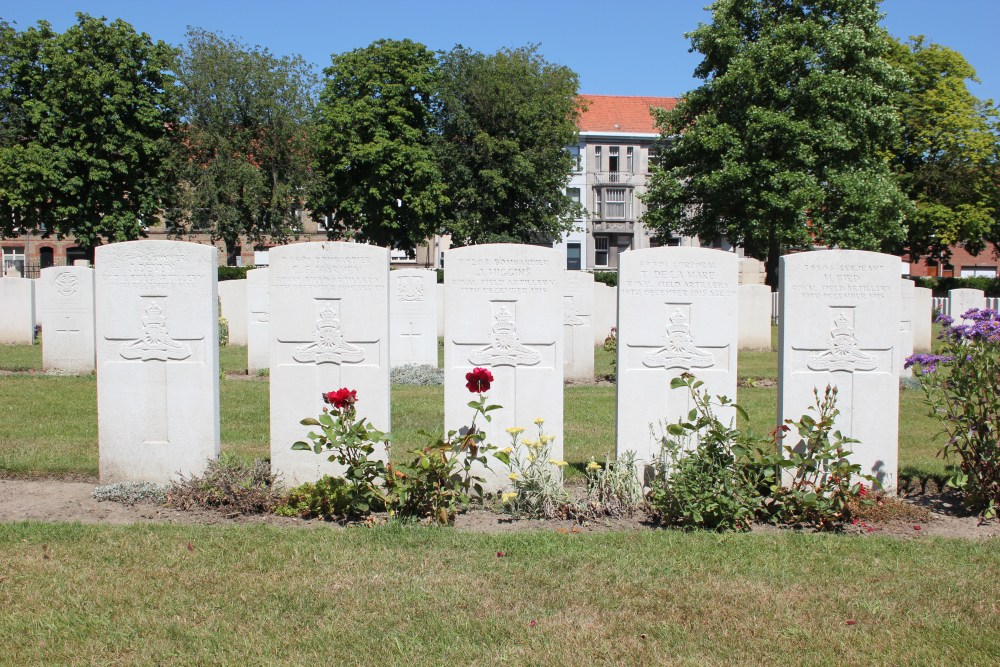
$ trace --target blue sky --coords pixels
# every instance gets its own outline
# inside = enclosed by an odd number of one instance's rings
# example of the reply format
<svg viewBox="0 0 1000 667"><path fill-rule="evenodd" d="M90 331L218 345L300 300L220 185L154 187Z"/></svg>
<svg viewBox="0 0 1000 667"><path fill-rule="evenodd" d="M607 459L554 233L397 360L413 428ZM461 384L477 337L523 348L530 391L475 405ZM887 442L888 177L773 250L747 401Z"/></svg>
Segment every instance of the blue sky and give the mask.
<svg viewBox="0 0 1000 667"><path fill-rule="evenodd" d="M691 73L699 60L683 34L710 18L703 8L710 0L665 0L627 3L604 0L501 0L489 3L478 0L301 0L290 2L266 2L262 0L0 0L0 16L23 29L45 18L60 32L72 23L75 11L125 20L152 37L179 45L188 25L243 38L248 43L262 45L279 54L298 53L321 68L329 63L330 55L360 47L380 38L410 38L436 49L447 49L459 43L482 52L537 42L547 60L572 67L580 76L582 93L603 94L677 96L698 85ZM885 26L897 38L924 33L930 40L959 50L976 69L983 83L970 85L975 95L1000 101L1000 48L996 39L1000 20L1000 0L884 0Z"/></svg>

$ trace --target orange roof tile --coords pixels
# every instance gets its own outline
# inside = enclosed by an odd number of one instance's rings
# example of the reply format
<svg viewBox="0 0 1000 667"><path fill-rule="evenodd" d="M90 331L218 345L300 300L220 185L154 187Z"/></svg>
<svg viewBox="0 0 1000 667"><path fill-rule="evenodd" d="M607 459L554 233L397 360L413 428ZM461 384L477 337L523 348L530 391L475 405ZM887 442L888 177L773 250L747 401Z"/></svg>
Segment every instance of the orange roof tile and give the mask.
<svg viewBox="0 0 1000 667"><path fill-rule="evenodd" d="M657 133L653 118L649 111L649 107L658 107L671 110L679 99L670 97L595 95L579 95L580 100L587 108L581 113L578 123L578 131Z"/></svg>

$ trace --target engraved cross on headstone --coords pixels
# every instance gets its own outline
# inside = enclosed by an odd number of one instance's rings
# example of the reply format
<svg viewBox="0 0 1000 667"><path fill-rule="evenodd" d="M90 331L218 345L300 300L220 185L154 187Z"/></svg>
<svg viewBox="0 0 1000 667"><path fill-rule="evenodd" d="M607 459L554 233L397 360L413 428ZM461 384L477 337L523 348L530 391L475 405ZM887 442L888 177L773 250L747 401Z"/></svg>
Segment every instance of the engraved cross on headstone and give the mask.
<svg viewBox="0 0 1000 667"><path fill-rule="evenodd" d="M517 331L516 313L516 301L499 301L491 301L492 320L490 331L485 340L465 341L454 340L452 344L457 348L456 361L460 369L470 370L474 367L485 367L492 371L496 385L506 394L503 399L498 398L493 401L503 405L505 414L510 420L510 425L526 425L519 422L517 395L518 385L518 367L554 368L556 342L552 340L546 341L522 341Z"/></svg>
<svg viewBox="0 0 1000 667"><path fill-rule="evenodd" d="M401 331L400 335L409 345L410 350L409 359L413 360L417 358L417 353L418 339L422 337L422 335L412 320L406 322L408 330Z"/></svg>
<svg viewBox="0 0 1000 667"><path fill-rule="evenodd" d="M381 342L379 338L368 340L349 338L343 330L341 299L314 298L315 319L312 334L298 339L277 339L279 351L278 365L306 366L310 364L323 371L315 373L316 396L342 386L342 369L344 365L374 366L379 363L378 347Z"/></svg>
<svg viewBox="0 0 1000 667"><path fill-rule="evenodd" d="M104 337L109 341L122 341L118 355L125 361L138 362L142 365L145 429L143 444L152 445L169 445L168 420L169 402L167 388L168 380L167 363L201 360L196 352L199 346L189 344L198 341L204 341L204 336L181 336L170 331L170 317L163 300L166 295L156 294L140 295L142 302L141 326L142 336L134 338Z"/></svg>
<svg viewBox="0 0 1000 667"><path fill-rule="evenodd" d="M858 374L873 373L892 373L896 346L885 348L863 348L854 336L854 307L831 306L829 320L826 325L831 327L827 346L814 348L792 345L790 362L793 374L804 373L828 374L830 378L817 381L815 386L820 389L828 383L838 388L838 404L841 413L838 419L838 429L847 436L851 435Z"/></svg>
<svg viewBox="0 0 1000 667"><path fill-rule="evenodd" d="M709 345L696 339L692 333L691 304L665 302L663 333L655 339L623 345L620 372L645 372L649 369L662 368L668 372L668 378L676 377L686 371L703 378L706 373L729 372L730 345ZM668 415L679 415L691 409L690 395L678 389L668 391ZM669 384L669 378L663 381Z"/></svg>
<svg viewBox="0 0 1000 667"><path fill-rule="evenodd" d="M588 323L590 316L583 316L577 313L573 295L567 295L563 297L563 319L565 338L565 347L564 354L566 361L572 364L575 360L575 343L576 329Z"/></svg>

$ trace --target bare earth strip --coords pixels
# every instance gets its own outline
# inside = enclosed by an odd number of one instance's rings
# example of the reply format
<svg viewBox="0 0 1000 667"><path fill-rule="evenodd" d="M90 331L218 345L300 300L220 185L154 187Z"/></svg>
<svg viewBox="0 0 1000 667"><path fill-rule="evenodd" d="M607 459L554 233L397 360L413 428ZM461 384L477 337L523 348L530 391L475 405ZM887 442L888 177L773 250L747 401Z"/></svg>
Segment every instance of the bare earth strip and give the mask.
<svg viewBox="0 0 1000 667"><path fill-rule="evenodd" d="M92 496L94 483L42 479L0 479L0 522L31 521L118 525L140 523L203 525L265 524L278 526L315 528L335 525L319 521L308 521L271 515L240 515L210 510L182 511L151 504L125 505L113 502L98 502ZM1000 537L1000 522L981 523L976 517L957 516L946 508L940 512L941 502L924 503L932 508L930 519L919 523L895 520L877 524L870 533L863 527L850 526L848 531L862 536L877 535L916 539L939 537L980 539ZM553 530L557 532L599 532L629 530L650 530L640 517L630 519L600 520L581 524L571 521L511 521L493 512L477 510L459 516L456 527L460 530L490 533L531 530ZM781 530L769 526L757 526L754 531L772 531Z"/></svg>

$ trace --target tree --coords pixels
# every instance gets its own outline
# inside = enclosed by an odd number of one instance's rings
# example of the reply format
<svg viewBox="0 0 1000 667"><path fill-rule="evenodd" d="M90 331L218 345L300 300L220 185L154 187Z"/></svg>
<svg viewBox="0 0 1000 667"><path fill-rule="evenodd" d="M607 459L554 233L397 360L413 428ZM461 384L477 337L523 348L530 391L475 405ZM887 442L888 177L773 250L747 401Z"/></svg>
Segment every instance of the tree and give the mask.
<svg viewBox="0 0 1000 667"><path fill-rule="evenodd" d="M130 24L77 14L77 23L58 35L46 21L21 33L5 22L0 25L0 206L0 235L12 235L25 231L74 237L78 245L91 250L105 241L121 241L143 237L145 224L156 219L176 189L167 166L177 116L171 75L175 51L166 44L136 32Z"/></svg>
<svg viewBox="0 0 1000 667"><path fill-rule="evenodd" d="M906 44L896 43L890 59L908 75L909 83L897 99L903 123L902 139L895 152L894 164L901 187L916 206L910 218L906 249L913 258L928 257L946 261L950 254L950 247L961 243L974 255L982 250L996 227L998 176L997 166L1000 155L1000 137L998 133L998 112L991 100L981 101L968 90L966 81L978 81L973 67L957 51L935 44L925 45L923 37L916 37Z"/></svg>
<svg viewBox="0 0 1000 667"><path fill-rule="evenodd" d="M444 224L456 245L489 242L551 242L570 229L578 207L563 193L574 163L565 148L576 142L578 76L569 68L546 62L533 46L501 50L489 56L458 46L441 55L439 69L441 77L441 107L438 125L440 169L447 181L448 206Z"/></svg>
<svg viewBox="0 0 1000 667"><path fill-rule="evenodd" d="M889 169L887 157L899 134L900 122L894 103L905 77L885 60L892 41L879 25L878 0L718 0L712 7L713 21L689 34L693 49L705 56L694 74L705 81L669 112L658 112L658 126L669 142L650 181L646 221L660 236L675 232L712 239L724 235L751 256L765 260L768 284L776 285L778 260L783 248L823 245L875 250L905 239L904 219L909 204Z"/></svg>
<svg viewBox="0 0 1000 667"><path fill-rule="evenodd" d="M334 56L330 67L324 71L327 78L316 112L316 177L309 203L315 217L328 219L327 230L331 237L351 236L385 246L411 249L439 231L443 207L448 201L434 146L435 96L437 91L436 56L423 45L410 41L379 40L364 48Z"/></svg>
<svg viewBox="0 0 1000 667"><path fill-rule="evenodd" d="M308 183L310 158L309 118L313 107L314 73L301 57L278 57L259 47L250 48L238 41L198 29L191 29L179 61L178 78L182 86L182 118L184 138L181 143L180 170L184 180L182 211L172 222L178 231L204 232L225 243L229 265L235 264L238 245L244 237L250 242L283 241L300 230L296 210L303 208L304 190Z"/></svg>

